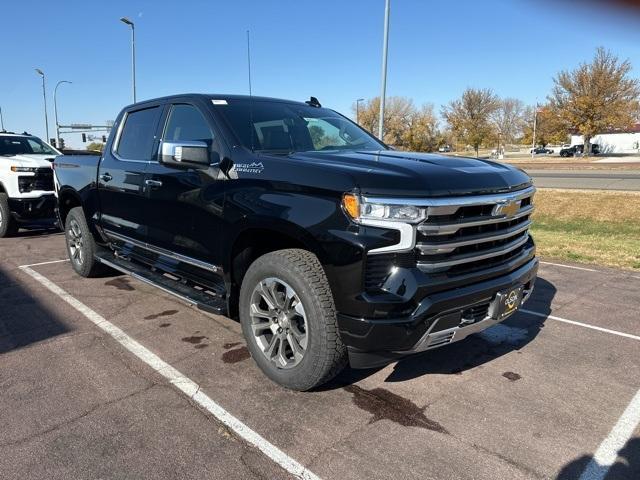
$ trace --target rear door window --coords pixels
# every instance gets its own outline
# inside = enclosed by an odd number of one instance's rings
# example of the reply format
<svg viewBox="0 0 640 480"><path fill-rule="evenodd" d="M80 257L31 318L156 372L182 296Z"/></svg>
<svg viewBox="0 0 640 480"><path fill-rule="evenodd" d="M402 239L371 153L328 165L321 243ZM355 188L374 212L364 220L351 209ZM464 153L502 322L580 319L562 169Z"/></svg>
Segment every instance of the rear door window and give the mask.
<svg viewBox="0 0 640 480"><path fill-rule="evenodd" d="M126 160L133 160L148 161L152 159L153 155L153 151L154 137L160 113L160 107L153 107L131 112L126 115L125 122L121 133L116 152L119 156Z"/></svg>

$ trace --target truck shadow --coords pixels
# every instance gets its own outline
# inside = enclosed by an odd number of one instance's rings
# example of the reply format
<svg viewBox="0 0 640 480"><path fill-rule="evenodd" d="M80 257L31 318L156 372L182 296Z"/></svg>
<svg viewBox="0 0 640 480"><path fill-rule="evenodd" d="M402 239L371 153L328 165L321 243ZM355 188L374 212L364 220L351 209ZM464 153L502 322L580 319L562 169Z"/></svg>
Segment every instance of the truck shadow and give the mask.
<svg viewBox="0 0 640 480"><path fill-rule="evenodd" d="M460 342L411 356L396 363L384 382L400 382L431 374L445 374L458 375L465 371L478 367L508 353L519 350L536 338L544 325L546 318L519 312L503 322L477 334L472 335ZM543 278L538 278L532 295L523 308L545 315L549 315L551 303L556 293L555 286ZM355 383L377 372L382 369L355 370L348 368L333 381L326 386L329 389L338 388Z"/></svg>
<svg viewBox="0 0 640 480"><path fill-rule="evenodd" d="M635 437L628 440L623 448L619 451L617 460L607 471L606 467L595 465L589 468L595 470L595 474L588 478L597 478L605 480L636 480L640 478L640 437ZM576 480L580 479L585 469L594 457L590 455L584 455L565 465L557 475L556 480Z"/></svg>
<svg viewBox="0 0 640 480"><path fill-rule="evenodd" d="M14 278L20 273L12 276L0 266L0 354L4 353L69 332L71 330L63 320L51 312L50 308L43 304L29 293L28 289L19 283L19 279Z"/></svg>

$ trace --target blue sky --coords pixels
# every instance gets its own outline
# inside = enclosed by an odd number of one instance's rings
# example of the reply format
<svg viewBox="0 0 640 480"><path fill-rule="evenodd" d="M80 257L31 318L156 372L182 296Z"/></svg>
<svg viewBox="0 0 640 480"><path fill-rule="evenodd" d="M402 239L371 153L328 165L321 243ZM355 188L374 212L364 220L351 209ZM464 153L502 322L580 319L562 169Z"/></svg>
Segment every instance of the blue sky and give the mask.
<svg viewBox="0 0 640 480"><path fill-rule="evenodd" d="M136 23L138 100L182 92L247 93L246 30L251 29L252 45L253 93L301 100L315 95L325 105L350 115L354 99L379 95L384 0L224 0L167 2L158 0L66 1L3 1L0 19L0 56L0 101L7 130L26 130L44 137L41 80L33 70L40 67L47 75L50 136L54 136L53 88L58 80L73 80L73 85L62 85L57 92L60 123L102 123L115 117L120 109L131 101L129 28L117 20L126 15ZM409 96L419 104L429 102L439 107L457 97L467 86L492 88L499 96L514 96L530 104L544 99L551 87L553 74L591 58L596 46L605 46L636 65L633 75L640 76L640 11L616 11L588 6L582 1L520 0L446 1L392 0L387 94ZM67 144L81 146L77 136L67 138Z"/></svg>

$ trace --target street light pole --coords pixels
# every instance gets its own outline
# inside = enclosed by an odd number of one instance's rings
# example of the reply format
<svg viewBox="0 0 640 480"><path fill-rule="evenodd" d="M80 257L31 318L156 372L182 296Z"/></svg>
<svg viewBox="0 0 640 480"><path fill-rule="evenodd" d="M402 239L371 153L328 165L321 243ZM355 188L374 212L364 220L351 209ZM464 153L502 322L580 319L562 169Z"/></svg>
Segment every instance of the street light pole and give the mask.
<svg viewBox="0 0 640 480"><path fill-rule="evenodd" d="M4 125L2 112L2 108L0 106L0 129L3 131L5 131Z"/></svg>
<svg viewBox="0 0 640 480"><path fill-rule="evenodd" d="M538 103L536 102L534 109L534 117L532 141L532 146L531 157L533 158L535 154L536 137L537 119L538 107Z"/></svg>
<svg viewBox="0 0 640 480"><path fill-rule="evenodd" d="M133 102L136 103L136 72L135 49L135 27L134 23L126 17L123 17L119 20L131 28L131 51L132 73L132 84Z"/></svg>
<svg viewBox="0 0 640 480"><path fill-rule="evenodd" d="M73 82L69 81L63 80L57 83L54 89L54 110L56 129L56 139L57 145L55 146L59 147L60 145L60 136L58 116L57 103L57 90L60 85L64 83L70 84Z"/></svg>
<svg viewBox="0 0 640 480"><path fill-rule="evenodd" d="M362 101L364 101L364 98L360 98L356 100L356 123L359 124L359 103Z"/></svg>
<svg viewBox="0 0 640 480"><path fill-rule="evenodd" d="M385 0L384 34L383 41L382 70L382 80L380 102L378 138L383 142L384 126L384 115L386 91L387 69L388 38L390 6L390 0Z"/></svg>
<svg viewBox="0 0 640 480"><path fill-rule="evenodd" d="M45 79L45 75L44 73L41 69L37 68L35 70L42 78L42 84L44 104L44 111L45 123L46 137L45 141L49 141L48 121L47 110L46 96Z"/></svg>

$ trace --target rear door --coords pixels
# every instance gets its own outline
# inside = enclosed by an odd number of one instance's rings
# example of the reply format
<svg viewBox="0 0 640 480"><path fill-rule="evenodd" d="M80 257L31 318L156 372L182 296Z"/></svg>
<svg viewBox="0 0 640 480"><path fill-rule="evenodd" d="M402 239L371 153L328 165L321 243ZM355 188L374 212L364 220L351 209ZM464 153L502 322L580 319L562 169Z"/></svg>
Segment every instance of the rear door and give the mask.
<svg viewBox="0 0 640 480"><path fill-rule="evenodd" d="M220 240L222 233L222 216L224 181L220 180L220 173L217 166L206 168L193 168L185 166L166 166L157 161L149 164L146 177L147 189L147 200L144 215L148 225L148 242L150 246L188 257L180 260L189 264L189 259L198 261L191 263L201 266L203 261L208 264L207 270L220 265ZM197 103L188 100L182 101L175 101L167 106L161 137L161 141L174 142L187 141L198 141L207 143L211 160L222 158L220 137L216 132L215 124L208 111Z"/></svg>
<svg viewBox="0 0 640 480"><path fill-rule="evenodd" d="M145 216L145 177L148 164L154 158L158 143L157 132L162 110L162 105L150 103L125 112L120 120L115 140L103 157L98 170L98 181L101 216L99 224L109 236L115 235L142 242L146 241L148 229Z"/></svg>

